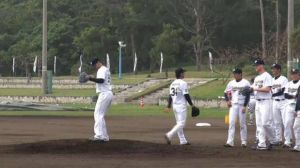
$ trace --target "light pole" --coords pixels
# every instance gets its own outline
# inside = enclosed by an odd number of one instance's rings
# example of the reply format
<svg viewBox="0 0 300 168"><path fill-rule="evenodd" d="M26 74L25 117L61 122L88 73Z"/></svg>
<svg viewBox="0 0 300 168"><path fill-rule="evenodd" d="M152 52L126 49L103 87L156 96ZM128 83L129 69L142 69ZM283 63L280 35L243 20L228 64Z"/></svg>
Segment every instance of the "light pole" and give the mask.
<svg viewBox="0 0 300 168"><path fill-rule="evenodd" d="M43 94L48 94L47 74L47 0L43 0L43 36L42 53L42 86Z"/></svg>
<svg viewBox="0 0 300 168"><path fill-rule="evenodd" d="M287 30L288 38L287 42L288 40L287 59L287 73L288 77L289 77L292 64L292 55L293 53L291 45L291 37L294 30L294 0L288 0L288 23Z"/></svg>
<svg viewBox="0 0 300 168"><path fill-rule="evenodd" d="M125 48L126 47L126 43L125 45L123 41L119 41L119 79L122 79L122 48Z"/></svg>

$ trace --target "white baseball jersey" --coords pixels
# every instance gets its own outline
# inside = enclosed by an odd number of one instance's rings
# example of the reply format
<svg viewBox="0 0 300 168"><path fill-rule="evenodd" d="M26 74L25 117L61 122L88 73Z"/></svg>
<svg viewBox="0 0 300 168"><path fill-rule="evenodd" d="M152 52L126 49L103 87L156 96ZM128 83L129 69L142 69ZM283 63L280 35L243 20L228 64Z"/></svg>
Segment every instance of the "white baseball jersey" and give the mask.
<svg viewBox="0 0 300 168"><path fill-rule="evenodd" d="M255 88L272 87L272 80L273 80L271 75L267 72L265 72L261 74L256 77L254 81L253 86ZM272 98L272 94L270 90L270 92L261 92L255 91L254 94L256 99L270 99Z"/></svg>
<svg viewBox="0 0 300 168"><path fill-rule="evenodd" d="M187 102L184 96L186 94L188 94L188 86L186 82L184 80L180 79L175 79L177 80L173 81L169 88L170 94L171 95L173 104L180 105L186 105L187 103Z"/></svg>
<svg viewBox="0 0 300 168"><path fill-rule="evenodd" d="M100 79L104 79L104 83L96 83L96 93L98 93L112 91L111 80L111 74L108 68L104 66L101 66L101 68L99 68L97 72L97 77L95 78Z"/></svg>
<svg viewBox="0 0 300 168"><path fill-rule="evenodd" d="M292 96L296 96L297 92L298 89L300 85L300 81L299 81L295 83L292 81L290 81L290 83L289 81L285 87L285 92L283 93L286 93ZM294 104L296 103L296 99L287 99L288 104Z"/></svg>
<svg viewBox="0 0 300 168"><path fill-rule="evenodd" d="M272 93L275 94L279 92L284 88L285 88L286 84L288 83L288 79L286 77L282 76L280 76L280 77L276 79L277 78L273 78L272 87ZM285 95L282 95L273 97L275 99L285 99L284 96Z"/></svg>
<svg viewBox="0 0 300 168"><path fill-rule="evenodd" d="M225 93L231 92L232 100L231 98L231 103L234 104L238 104L243 105L245 101L245 96L243 96L240 92L241 89L245 87L250 86L249 80L248 82L246 79L242 79L242 80L238 82L235 80L230 81L227 86L225 90Z"/></svg>

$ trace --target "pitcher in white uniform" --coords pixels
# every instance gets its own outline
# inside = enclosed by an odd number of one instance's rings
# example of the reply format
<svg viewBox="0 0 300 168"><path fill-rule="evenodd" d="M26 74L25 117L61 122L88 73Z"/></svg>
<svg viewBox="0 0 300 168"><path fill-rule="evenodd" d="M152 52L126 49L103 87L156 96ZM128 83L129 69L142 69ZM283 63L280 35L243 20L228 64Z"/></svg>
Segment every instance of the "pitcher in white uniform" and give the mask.
<svg viewBox="0 0 300 168"><path fill-rule="evenodd" d="M168 105L166 111L170 111L172 105L176 121L176 124L164 137L167 143L167 144L171 144L171 139L177 134L181 145L190 145L190 144L186 139L183 129L185 127L187 116L187 112L188 108L187 107L187 103L191 104L190 105L190 106L194 106L188 92L188 87L187 83L183 80L185 71L183 68L177 68L175 72L176 78L170 86L169 93Z"/></svg>
<svg viewBox="0 0 300 168"><path fill-rule="evenodd" d="M283 133L282 132L283 126L283 122L284 112L286 105L286 101L284 95L285 87L288 82L288 80L285 76L281 75L281 65L277 64L274 64L271 66L272 70L273 78L272 85L272 89L273 109L273 120L275 135L275 141L273 145L282 145L282 137Z"/></svg>
<svg viewBox="0 0 300 168"><path fill-rule="evenodd" d="M283 118L284 126L284 136L285 140L283 148L292 148L293 130L294 121L296 113L295 107L296 109L296 99L297 91L300 85L300 83L299 78L300 80L299 74L299 70L295 69L292 69L291 72L291 81L284 87L286 88L284 94L284 95L287 100L287 104L286 104Z"/></svg>
<svg viewBox="0 0 300 168"><path fill-rule="evenodd" d="M230 107L229 114L229 120L228 137L227 141L224 147L233 147L234 145L235 125L237 118L239 118L240 128L241 146L243 147L247 147L247 130L246 115L246 111L248 103L249 103L250 95L246 96L243 96L240 92L240 90L246 87L250 87L250 82L245 79L243 79L242 74L242 70L236 67L233 71L233 75L235 79L229 82L226 88L224 93L225 99L227 102L228 107Z"/></svg>
<svg viewBox="0 0 300 168"><path fill-rule="evenodd" d="M274 136L275 132L272 126L273 126L272 107L272 95L271 91L272 85L272 76L267 72L266 71L264 65L265 65L263 60L259 59L257 59L254 63L256 67L256 71L259 75L255 78L254 83L252 86L256 100L255 114L256 118L256 128L258 132L258 136L259 142L253 148L253 149L258 150L264 150L271 149L272 143L276 142L275 141L275 137ZM268 140L270 144L266 144Z"/></svg>
<svg viewBox="0 0 300 168"><path fill-rule="evenodd" d="M111 74L108 68L104 66L100 60L96 58L91 63L92 66L97 69L97 74L96 78L92 76L89 76L89 80L95 82L96 84L96 92L98 95L97 103L96 104L94 114L94 118L95 122L94 127L94 131L95 135L94 136L91 140L95 141L104 142L108 142L109 140L109 136L107 132L106 124L105 120L105 116L108 110L111 105L113 97L111 82Z"/></svg>

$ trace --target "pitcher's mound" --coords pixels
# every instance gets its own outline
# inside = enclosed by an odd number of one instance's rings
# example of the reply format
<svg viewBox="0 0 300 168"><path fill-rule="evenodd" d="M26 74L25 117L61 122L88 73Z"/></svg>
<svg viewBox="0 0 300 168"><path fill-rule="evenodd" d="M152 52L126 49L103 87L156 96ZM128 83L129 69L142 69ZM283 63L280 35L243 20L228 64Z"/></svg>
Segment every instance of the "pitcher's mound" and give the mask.
<svg viewBox="0 0 300 168"><path fill-rule="evenodd" d="M180 153L189 153L193 152L192 147L188 146L179 146L175 145L171 146L169 145L138 141L124 140L112 140L108 142L104 143L99 142L95 142L85 139L69 139L67 140L59 140L43 141L34 143L30 143L14 145L9 145L4 148L6 152L13 153L28 153L32 154L39 153L56 153L60 154L85 153L110 154L137 154L141 153L154 154L152 153L161 154L170 154L179 152Z"/></svg>

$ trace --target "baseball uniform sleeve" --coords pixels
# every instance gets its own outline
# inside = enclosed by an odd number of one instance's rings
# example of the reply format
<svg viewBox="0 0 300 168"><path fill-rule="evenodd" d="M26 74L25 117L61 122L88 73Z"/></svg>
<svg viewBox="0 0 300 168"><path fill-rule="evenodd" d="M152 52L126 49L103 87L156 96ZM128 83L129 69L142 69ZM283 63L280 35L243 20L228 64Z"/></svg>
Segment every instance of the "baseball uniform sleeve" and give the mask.
<svg viewBox="0 0 300 168"><path fill-rule="evenodd" d="M247 79L246 82L246 86L249 86L250 88L251 85L249 81Z"/></svg>
<svg viewBox="0 0 300 168"><path fill-rule="evenodd" d="M181 88L183 95L189 94L188 90L188 86L186 82L182 82L181 87Z"/></svg>
<svg viewBox="0 0 300 168"><path fill-rule="evenodd" d="M284 93L288 93L288 91L289 83L288 83L284 86L285 90Z"/></svg>
<svg viewBox="0 0 300 168"><path fill-rule="evenodd" d="M288 79L286 77L283 81L282 88L286 88L286 86L288 83Z"/></svg>
<svg viewBox="0 0 300 168"><path fill-rule="evenodd" d="M97 72L97 79L105 79L105 69L104 68L100 68Z"/></svg>
<svg viewBox="0 0 300 168"><path fill-rule="evenodd" d="M273 80L271 76L272 75L267 74L269 75L266 75L263 86L266 87L271 87L272 86L272 82Z"/></svg>
<svg viewBox="0 0 300 168"><path fill-rule="evenodd" d="M232 81L230 81L227 85L225 89L224 93L228 93L227 92L232 90Z"/></svg>

